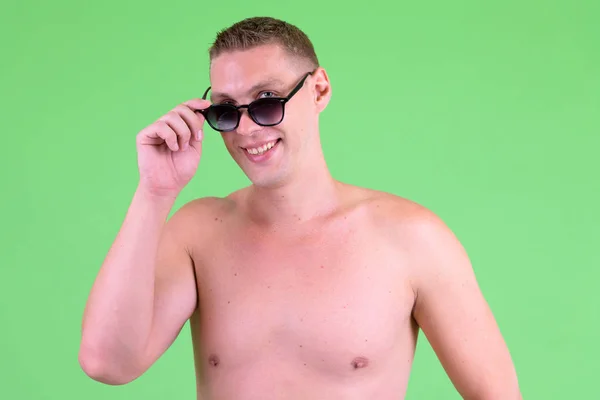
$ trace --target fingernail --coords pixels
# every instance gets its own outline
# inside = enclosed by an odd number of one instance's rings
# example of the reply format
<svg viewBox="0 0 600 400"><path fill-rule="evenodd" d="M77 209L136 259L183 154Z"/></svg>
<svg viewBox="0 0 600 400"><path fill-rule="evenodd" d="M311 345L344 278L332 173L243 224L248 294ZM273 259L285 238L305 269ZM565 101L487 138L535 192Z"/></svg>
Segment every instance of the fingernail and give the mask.
<svg viewBox="0 0 600 400"><path fill-rule="evenodd" d="M203 131L201 130L200 129L197 133L196 138L197 140L201 140L203 137Z"/></svg>

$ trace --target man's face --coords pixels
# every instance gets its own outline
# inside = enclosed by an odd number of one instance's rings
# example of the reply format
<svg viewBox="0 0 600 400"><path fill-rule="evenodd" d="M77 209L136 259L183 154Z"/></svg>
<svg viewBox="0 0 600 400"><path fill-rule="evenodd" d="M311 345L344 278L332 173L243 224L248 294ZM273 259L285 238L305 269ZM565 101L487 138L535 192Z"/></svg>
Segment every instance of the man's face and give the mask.
<svg viewBox="0 0 600 400"><path fill-rule="evenodd" d="M283 184L304 165L309 162L314 148L318 143L318 115L324 106L325 99L318 93L323 84L319 85L317 80L323 81L324 71L315 76L310 74L300 89L285 105L283 121L276 126L261 126L254 122L248 114L248 109L243 108L240 122L236 130L222 133L223 140L231 156L254 184L263 187L275 187ZM246 105L257 99L273 97L286 97L311 69L294 60L278 45L266 45L247 50L224 53L213 59L211 66L211 100L213 104L228 103L236 105Z"/></svg>

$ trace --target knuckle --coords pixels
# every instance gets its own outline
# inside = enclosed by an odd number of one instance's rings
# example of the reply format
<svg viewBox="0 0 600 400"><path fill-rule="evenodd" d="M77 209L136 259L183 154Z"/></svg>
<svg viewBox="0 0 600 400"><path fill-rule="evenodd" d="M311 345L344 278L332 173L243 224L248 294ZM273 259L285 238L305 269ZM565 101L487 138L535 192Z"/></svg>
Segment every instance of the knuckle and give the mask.
<svg viewBox="0 0 600 400"><path fill-rule="evenodd" d="M182 104L180 104L176 106L172 111L177 113L179 114L187 112L189 109L186 105Z"/></svg>
<svg viewBox="0 0 600 400"><path fill-rule="evenodd" d="M166 122L172 119L172 112L170 111L160 117L158 121L167 123Z"/></svg>
<svg viewBox="0 0 600 400"><path fill-rule="evenodd" d="M158 121L163 121L165 122L170 120L175 116L178 114L173 111L175 110L170 110L159 118Z"/></svg>
<svg viewBox="0 0 600 400"><path fill-rule="evenodd" d="M205 120L205 116L198 112L194 112L194 122L200 125L201 127L204 122Z"/></svg>
<svg viewBox="0 0 600 400"><path fill-rule="evenodd" d="M199 102L197 98L192 98L180 104L187 107L193 107L193 106L198 104L198 102Z"/></svg>
<svg viewBox="0 0 600 400"><path fill-rule="evenodd" d="M168 125L166 121L164 120L160 120L155 123L155 125L157 130L163 132L168 130Z"/></svg>

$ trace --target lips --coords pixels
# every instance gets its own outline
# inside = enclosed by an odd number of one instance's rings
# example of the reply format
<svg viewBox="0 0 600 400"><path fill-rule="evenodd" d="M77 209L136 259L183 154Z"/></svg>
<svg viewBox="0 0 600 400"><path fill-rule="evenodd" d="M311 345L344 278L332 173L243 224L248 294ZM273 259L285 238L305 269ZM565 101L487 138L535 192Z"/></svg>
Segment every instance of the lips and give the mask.
<svg viewBox="0 0 600 400"><path fill-rule="evenodd" d="M262 164L268 162L277 152L280 146L281 139L277 139L266 142L263 142L251 145L247 147L243 147L244 152L247 158L253 163L257 164Z"/></svg>
<svg viewBox="0 0 600 400"><path fill-rule="evenodd" d="M261 155L267 152L277 144L281 139L274 139L274 140L259 142L261 143L252 144L242 147L248 154L255 155Z"/></svg>

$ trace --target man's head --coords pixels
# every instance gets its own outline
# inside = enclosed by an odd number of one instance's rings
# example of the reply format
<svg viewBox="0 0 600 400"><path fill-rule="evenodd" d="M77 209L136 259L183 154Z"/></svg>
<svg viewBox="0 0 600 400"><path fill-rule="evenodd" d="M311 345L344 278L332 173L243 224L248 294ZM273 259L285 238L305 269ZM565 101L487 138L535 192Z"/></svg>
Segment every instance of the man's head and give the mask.
<svg viewBox="0 0 600 400"><path fill-rule="evenodd" d="M296 27L283 21L271 18L259 17L242 20L219 33L210 51L211 100L213 104L247 105L263 98L263 105L259 102L248 108L240 108L241 116L239 123L234 109L227 110L223 109L213 115L213 122L221 122L223 140L230 154L254 184L258 186L271 187L283 185L322 156L318 134L318 116L328 103L330 96L330 86L326 72L320 66L312 44L306 35Z"/></svg>

